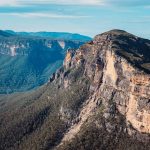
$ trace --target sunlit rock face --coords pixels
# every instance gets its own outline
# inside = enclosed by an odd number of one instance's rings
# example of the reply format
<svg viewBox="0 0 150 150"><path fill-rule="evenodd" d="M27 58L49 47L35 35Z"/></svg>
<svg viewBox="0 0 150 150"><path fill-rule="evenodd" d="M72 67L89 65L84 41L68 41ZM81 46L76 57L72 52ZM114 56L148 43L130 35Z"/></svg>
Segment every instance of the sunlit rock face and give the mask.
<svg viewBox="0 0 150 150"><path fill-rule="evenodd" d="M149 108L150 102L150 75L145 73L144 71L139 70L140 61L137 61L143 58L140 58L141 48L139 51L139 46L141 42L141 39L131 35L125 32L115 31L115 30L108 33L104 33L102 36L97 36L94 40L95 45L97 45L97 51L95 48L93 54L95 58L100 57L104 65L103 70L103 77L99 79L101 84L99 90L99 96L104 98L106 102L112 99L116 104L116 106L120 113L126 117L127 124L131 124L137 131L144 133L150 133L150 113ZM135 43L135 50L130 50L127 48L130 47L130 43L132 43L131 46L132 48L132 44ZM116 43L119 43L123 39L121 43L125 42L125 46L120 44L118 47L115 47ZM150 51L150 47L144 51L143 49L143 53L148 54ZM136 54L137 56L136 60L131 61L131 57ZM125 51L125 56L120 54L121 51ZM128 36L131 41L127 45L126 41L128 41ZM95 72L94 76L97 76L96 71ZM134 55L133 51L136 53ZM132 51L132 53L129 52ZM120 41L119 40L120 37ZM96 70L96 66L95 69Z"/></svg>
<svg viewBox="0 0 150 150"><path fill-rule="evenodd" d="M131 135L136 133L128 126L132 126L137 132L144 133L150 133L150 110L149 112L150 104L150 81L149 68L144 68L142 65L145 56L150 54L150 47L146 47L144 51L138 48L140 47L148 45L149 41L145 40L145 45L143 40L126 32L118 30L112 30L114 31L107 32L101 35L96 36L94 40L86 44L76 51L74 58L72 53L68 51L66 58L64 62L64 67L69 68L83 66L85 68L84 72L85 76L89 77L91 81L90 89L96 96L97 101L100 98L107 109L104 116L109 116L108 108L114 103L115 107L113 108L116 109L126 118L127 131ZM68 86L69 81L65 79L64 84ZM147 63L149 60L147 57Z"/></svg>
<svg viewBox="0 0 150 150"><path fill-rule="evenodd" d="M66 90L70 89L73 85L72 79L70 74L74 71L73 70L82 68L83 72L83 76L90 80L89 92L89 96L86 100L81 109L77 117L71 122L71 126L64 135L59 145L58 144L58 149L65 143L74 140L77 135L83 130L84 124L90 125L90 122L94 122L98 129L106 130L110 135L114 132L118 134L126 134L133 138L136 141L148 143L149 139L150 130L150 77L149 73L150 69L149 66L143 67L150 62L150 57L148 56L150 51L150 47L146 47L149 45L150 41L141 39L128 33L124 31L117 30L113 30L102 34L95 37L93 41L89 42L82 46L75 52L71 50L68 51L64 61L64 72L59 75L63 77L61 77L59 82ZM104 122L99 122L93 119L95 116L102 117ZM101 114L98 116L100 110L101 108ZM144 46L146 49L141 50ZM118 138L116 135L114 138Z"/></svg>
<svg viewBox="0 0 150 150"><path fill-rule="evenodd" d="M68 50L66 54L66 56L64 62L64 67L67 68L68 68L72 60L73 54L74 53L70 50Z"/></svg>

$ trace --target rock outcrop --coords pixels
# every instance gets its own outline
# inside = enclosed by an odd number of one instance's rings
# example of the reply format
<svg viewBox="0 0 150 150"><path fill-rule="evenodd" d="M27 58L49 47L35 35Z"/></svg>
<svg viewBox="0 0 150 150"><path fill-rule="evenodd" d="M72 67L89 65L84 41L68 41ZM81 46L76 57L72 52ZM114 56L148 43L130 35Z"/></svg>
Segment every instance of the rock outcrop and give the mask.
<svg viewBox="0 0 150 150"><path fill-rule="evenodd" d="M86 44L76 51L76 53L73 58L69 51L64 62L64 66L68 69L77 68L81 66L84 68L84 75L90 79L90 92L94 97L94 102L92 96L86 101L84 106L80 113L78 118L79 122L72 126L68 132L64 137L63 142L73 139L80 131L81 125L87 122L88 118L90 120L91 113L94 117L94 111L95 113L100 106L95 104L99 104L104 105L103 116L105 119L109 119L111 116L116 117L117 112L124 116L126 121L126 127L127 133L131 136L142 139L148 141L150 140L148 136L150 133L150 110L149 112L150 104L150 76L148 73L150 68L142 68L142 64L146 54L150 53L150 47L142 50L138 48L146 45L148 45L149 41L145 40L144 44L143 40L124 31L115 30L96 36L93 41ZM111 134L110 125L109 124L108 130ZM146 61L150 61L149 57ZM68 81L69 84L72 81ZM59 144L62 145L63 143ZM67 65L70 64L70 66ZM64 82L65 85L65 79Z"/></svg>

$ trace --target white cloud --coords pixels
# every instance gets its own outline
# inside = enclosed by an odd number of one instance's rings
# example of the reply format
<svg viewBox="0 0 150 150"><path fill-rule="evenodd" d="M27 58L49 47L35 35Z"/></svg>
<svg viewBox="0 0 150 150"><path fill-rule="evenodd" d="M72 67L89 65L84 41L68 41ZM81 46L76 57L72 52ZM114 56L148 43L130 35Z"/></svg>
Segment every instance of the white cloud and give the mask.
<svg viewBox="0 0 150 150"><path fill-rule="evenodd" d="M72 18L87 18L91 16L79 16L69 15L65 15L61 14L63 15L59 14L47 13L9 13L11 14L5 13L1 13L0 15L4 15L15 16L27 18L40 18L38 17L45 18L69 18L67 19Z"/></svg>
<svg viewBox="0 0 150 150"><path fill-rule="evenodd" d="M146 5L148 6L146 6L144 7L149 9L150 7L150 5Z"/></svg>
<svg viewBox="0 0 150 150"><path fill-rule="evenodd" d="M38 4L52 4L67 5L102 5L104 1L105 0L0 0L0 6L10 6L23 5Z"/></svg>
<svg viewBox="0 0 150 150"><path fill-rule="evenodd" d="M146 6L150 5L150 1L148 0L132 0L134 1L130 0L0 0L0 6L19 6L23 5L38 4L50 4L67 5L95 5L93 6L102 5L109 5L130 6L141 6L139 5L144 6L142 5Z"/></svg>
<svg viewBox="0 0 150 150"><path fill-rule="evenodd" d="M64 5L62 4L73 5L102 5L104 1L105 0L48 0L42 1L44 0L39 0L35 2L41 2L41 3L45 2L46 3L61 4Z"/></svg>
<svg viewBox="0 0 150 150"><path fill-rule="evenodd" d="M17 1L18 0L0 0L0 6L15 6L19 4Z"/></svg>

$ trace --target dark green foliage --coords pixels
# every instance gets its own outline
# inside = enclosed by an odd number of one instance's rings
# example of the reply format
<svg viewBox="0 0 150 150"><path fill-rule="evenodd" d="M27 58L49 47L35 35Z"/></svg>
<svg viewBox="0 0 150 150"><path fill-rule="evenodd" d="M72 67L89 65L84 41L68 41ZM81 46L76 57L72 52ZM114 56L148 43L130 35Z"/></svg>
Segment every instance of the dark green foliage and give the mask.
<svg viewBox="0 0 150 150"><path fill-rule="evenodd" d="M68 87L67 89L63 88L63 84L59 89L58 86L59 80L52 83L48 83L48 84L34 91L26 93L15 94L7 96L2 96L1 94L0 101L0 144L0 149L6 150L10 148L14 150L39 149L50 149L54 146L58 144L63 135L63 134L69 125L67 120L72 120L76 115L80 109L82 104L87 98L89 94L89 82L87 78L83 76L83 68L78 68L73 71L75 73L68 73L67 75L71 82L72 86ZM69 110L69 116L63 116L64 122L62 118L61 120L62 115L59 111L62 106L65 110ZM70 77L74 74L78 74L75 80Z"/></svg>
<svg viewBox="0 0 150 150"><path fill-rule="evenodd" d="M59 150L145 150L150 149L150 145L143 143L145 142L140 142L136 139L135 138L130 136L122 130L122 128L125 124L124 125L124 120L120 115L120 119L118 120L115 119L111 120L110 119L112 127L114 123L115 126L116 124L115 129L113 132L108 132L105 127L105 122L106 122L103 118L99 116L99 118L97 115L96 120L96 121L103 125L103 128L98 127L94 122L94 119L92 122L83 125L81 130L79 134L71 141L70 142L66 142L64 145L59 148Z"/></svg>
<svg viewBox="0 0 150 150"><path fill-rule="evenodd" d="M150 64L149 66L150 60L150 42L149 40L140 38L133 35L124 31L113 30L109 32L111 33L109 34L115 34L114 38L113 36L111 37L115 39L112 39L113 43L112 48L117 54L122 56L127 59L127 61L134 65L136 67L143 70L148 73L150 73Z"/></svg>

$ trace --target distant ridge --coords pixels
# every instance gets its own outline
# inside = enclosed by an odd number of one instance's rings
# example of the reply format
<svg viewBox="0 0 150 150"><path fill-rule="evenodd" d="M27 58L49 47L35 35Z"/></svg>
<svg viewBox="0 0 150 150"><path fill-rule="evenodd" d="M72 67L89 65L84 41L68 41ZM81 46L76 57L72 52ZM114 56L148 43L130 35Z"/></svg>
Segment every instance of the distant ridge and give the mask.
<svg viewBox="0 0 150 150"><path fill-rule="evenodd" d="M74 40L85 41L89 41L93 38L87 36L74 33L60 32L48 32L44 31L38 32L17 32L10 30L8 30L4 31L10 34L17 35L25 36L29 36L42 37L55 39L58 40L56 39L70 40Z"/></svg>
<svg viewBox="0 0 150 150"><path fill-rule="evenodd" d="M0 37L9 37L14 35L12 34L11 33L0 30Z"/></svg>

